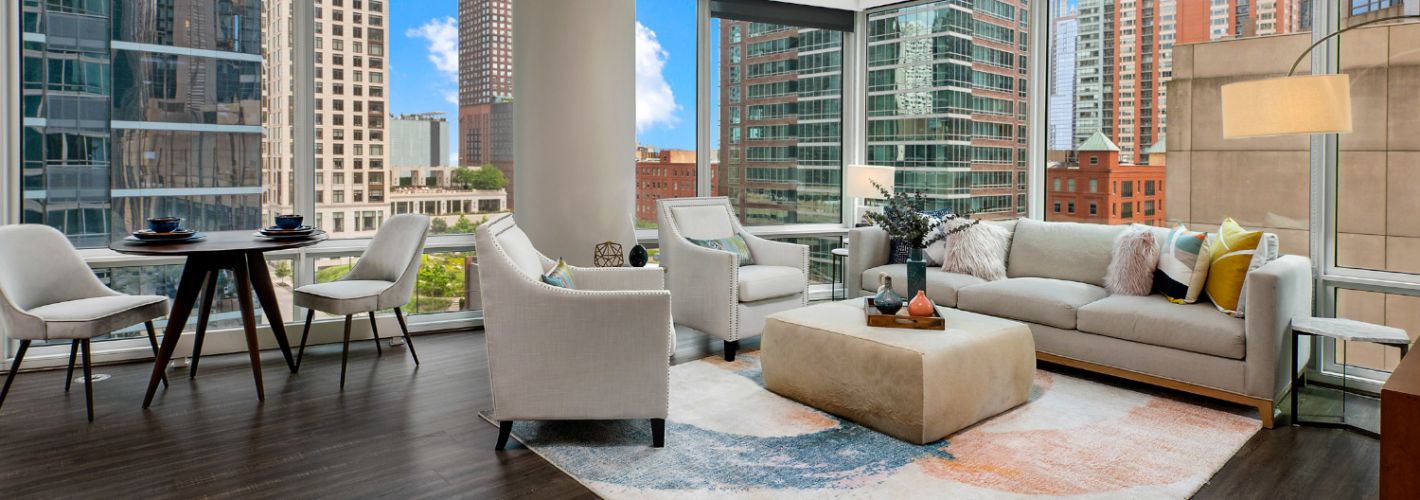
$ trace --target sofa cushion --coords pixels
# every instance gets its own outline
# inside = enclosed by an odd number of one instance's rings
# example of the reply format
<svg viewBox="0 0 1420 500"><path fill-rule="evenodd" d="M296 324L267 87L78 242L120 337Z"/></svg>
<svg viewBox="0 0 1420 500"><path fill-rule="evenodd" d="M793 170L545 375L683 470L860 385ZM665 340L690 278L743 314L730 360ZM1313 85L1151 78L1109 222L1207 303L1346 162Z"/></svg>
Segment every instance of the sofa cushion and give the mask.
<svg viewBox="0 0 1420 500"><path fill-rule="evenodd" d="M806 278L803 272L798 268L783 266L757 265L739 266L739 280L738 293L740 302L752 302L767 299L790 296L803 292L806 285Z"/></svg>
<svg viewBox="0 0 1420 500"><path fill-rule="evenodd" d="M943 271L939 268L929 267L926 271L927 297L939 306L948 307L956 307L958 300L958 290L964 287L984 283L985 280L969 275ZM905 297L907 293L906 264L889 264L868 269L862 273L862 285L865 292L876 292L879 273L887 273L892 279L894 292Z"/></svg>
<svg viewBox="0 0 1420 500"><path fill-rule="evenodd" d="M1235 359L1243 359L1245 352L1245 321L1222 313L1206 302L1183 305L1169 302L1164 296L1158 294L1146 296L1115 295L1083 306L1078 313L1078 329L1085 332L1158 346Z"/></svg>
<svg viewBox="0 0 1420 500"><path fill-rule="evenodd" d="M1016 222L1007 265L1008 277L1035 277L1061 279L1103 286L1105 274L1110 261L1113 242L1124 226L1039 221L1031 219L1022 219Z"/></svg>
<svg viewBox="0 0 1420 500"><path fill-rule="evenodd" d="M983 283L962 288L958 293L957 307L964 310L1051 326L1064 329L1075 329L1077 322L1076 313L1082 306L1107 297L1108 293L1102 287L1080 282L1056 279L1026 277Z"/></svg>

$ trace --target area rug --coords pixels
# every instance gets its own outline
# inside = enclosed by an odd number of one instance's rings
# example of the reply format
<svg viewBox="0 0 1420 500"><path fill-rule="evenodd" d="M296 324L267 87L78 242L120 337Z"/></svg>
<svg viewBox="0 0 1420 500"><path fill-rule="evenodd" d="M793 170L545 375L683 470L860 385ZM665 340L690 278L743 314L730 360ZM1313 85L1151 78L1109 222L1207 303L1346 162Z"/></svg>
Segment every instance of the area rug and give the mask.
<svg viewBox="0 0 1420 500"><path fill-rule="evenodd" d="M1009 498L1013 497L1106 498L1185 498L1196 492L1261 426L1256 419L1038 369L1028 403L929 445L912 445L764 390L757 356L742 353L734 363L711 357L671 368L671 397L665 449L652 449L649 421L571 422L515 422L513 437L601 496L613 499L706 498Z"/></svg>

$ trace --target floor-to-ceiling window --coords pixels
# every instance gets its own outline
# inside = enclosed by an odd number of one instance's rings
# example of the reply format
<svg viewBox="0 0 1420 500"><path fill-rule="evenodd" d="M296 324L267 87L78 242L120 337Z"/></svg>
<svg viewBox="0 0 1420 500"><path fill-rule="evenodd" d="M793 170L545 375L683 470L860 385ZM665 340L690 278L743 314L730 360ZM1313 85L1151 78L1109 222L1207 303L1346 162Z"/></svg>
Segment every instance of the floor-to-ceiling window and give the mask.
<svg viewBox="0 0 1420 500"><path fill-rule="evenodd" d="M923 208L973 214L979 218L1015 218L1027 212L1027 139L1030 15L1026 2L1011 0L948 1L944 0L901 4L867 12L866 55L866 101L865 160L867 164L896 167L896 190L923 192L931 205Z"/></svg>

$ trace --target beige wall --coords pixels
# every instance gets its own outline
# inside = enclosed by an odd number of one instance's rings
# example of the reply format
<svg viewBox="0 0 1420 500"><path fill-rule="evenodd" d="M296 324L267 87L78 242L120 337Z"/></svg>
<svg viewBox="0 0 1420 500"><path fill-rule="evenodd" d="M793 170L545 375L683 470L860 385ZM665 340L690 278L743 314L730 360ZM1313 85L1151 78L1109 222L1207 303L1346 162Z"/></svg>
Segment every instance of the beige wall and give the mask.
<svg viewBox="0 0 1420 500"><path fill-rule="evenodd" d="M1247 227L1259 227L1278 233L1285 253L1308 254L1309 184L1308 137L1225 140L1221 137L1220 86L1230 82L1284 75L1294 58L1310 44L1310 33L1177 46L1174 53L1175 78L1168 83L1168 218L1204 230L1215 229L1223 217L1231 216ZM1342 36L1342 70L1352 77L1354 133L1341 135L1338 175L1337 258L1341 266L1420 273L1420 142L1420 23L1357 29ZM1406 328L1413 336L1420 335L1420 299L1346 290L1337 295L1338 316ZM1371 345L1352 345L1350 363L1379 368L1393 366L1399 351ZM1305 60L1298 73L1310 71Z"/></svg>

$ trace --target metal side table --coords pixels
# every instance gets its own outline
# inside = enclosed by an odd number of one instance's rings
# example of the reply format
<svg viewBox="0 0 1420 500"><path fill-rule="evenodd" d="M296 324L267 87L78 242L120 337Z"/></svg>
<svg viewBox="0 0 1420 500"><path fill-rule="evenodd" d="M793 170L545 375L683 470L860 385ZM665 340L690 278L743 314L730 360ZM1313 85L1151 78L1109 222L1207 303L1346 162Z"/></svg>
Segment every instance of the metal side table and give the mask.
<svg viewBox="0 0 1420 500"><path fill-rule="evenodd" d="M838 295L839 283L842 283L844 287L844 299L848 298L849 293L846 289L846 276L840 277L840 269L844 269L844 274L846 274L846 259L849 254L849 250L845 247L831 249L831 253L833 257L833 279L836 281L832 284L831 299L835 301L840 300Z"/></svg>
<svg viewBox="0 0 1420 500"><path fill-rule="evenodd" d="M1345 319L1333 318L1306 317L1293 319L1291 327L1292 335L1291 372L1293 378L1289 394L1292 419L1293 425L1338 428L1344 428L1377 437L1375 433L1367 429L1361 428L1346 422L1346 400L1347 390L1344 362L1341 392L1341 412L1339 421L1303 421L1298 413L1298 383L1301 378L1296 375L1298 368L1298 349L1300 337L1304 336L1333 338L1339 341L1364 342L1395 346L1401 348L1402 358L1408 354L1410 339L1406 332L1402 329Z"/></svg>

